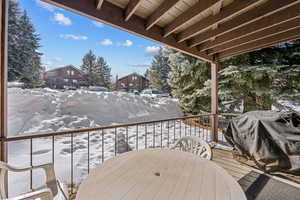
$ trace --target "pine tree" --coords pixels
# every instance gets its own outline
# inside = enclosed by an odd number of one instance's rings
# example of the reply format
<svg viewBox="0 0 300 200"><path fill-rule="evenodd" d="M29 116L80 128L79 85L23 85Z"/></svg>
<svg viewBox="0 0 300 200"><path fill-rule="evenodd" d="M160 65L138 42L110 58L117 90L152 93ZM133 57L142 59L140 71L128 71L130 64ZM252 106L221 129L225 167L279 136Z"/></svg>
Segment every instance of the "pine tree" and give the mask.
<svg viewBox="0 0 300 200"><path fill-rule="evenodd" d="M8 20L8 81L13 81L18 80L22 73L21 68L22 68L22 64L19 59L20 56L19 47L21 35L20 34L20 24L19 24L21 13L18 3L15 1L11 0L9 1Z"/></svg>
<svg viewBox="0 0 300 200"><path fill-rule="evenodd" d="M106 62L103 57L99 57L97 58L95 54L90 50L83 58L81 68L82 70L85 74L85 78L89 86L99 86L110 87L111 85L111 69Z"/></svg>
<svg viewBox="0 0 300 200"><path fill-rule="evenodd" d="M210 75L210 67L209 63L200 60L185 54L176 51L174 50L168 49L165 51L165 55L168 56L171 69L169 82L173 89L172 94L179 100L179 104L182 109L185 113L192 114L202 113L206 112L210 112L210 83L209 79Z"/></svg>
<svg viewBox="0 0 300 200"><path fill-rule="evenodd" d="M150 73L149 69L146 69L145 74L144 72L144 77L149 80L150 78Z"/></svg>
<svg viewBox="0 0 300 200"><path fill-rule="evenodd" d="M32 87L40 84L40 74L42 69L41 62L41 56L42 54L37 51L40 46L40 37L36 34L32 23L31 23L26 11L21 12L19 8L19 4L15 1L11 0L9 1L8 30L8 81L21 81L25 82L27 87Z"/></svg>
<svg viewBox="0 0 300 200"><path fill-rule="evenodd" d="M96 70L96 57L92 51L90 49L89 52L85 54L82 60L82 63L81 68L85 75L84 76L84 77L86 81L88 86L96 86L98 81L97 80L96 73L95 68Z"/></svg>
<svg viewBox="0 0 300 200"><path fill-rule="evenodd" d="M171 88L168 82L169 73L171 69L169 65L169 61L167 56L164 55L164 51L166 51L162 48L161 47L158 54L154 56L149 73L150 87L156 89L161 90L165 92L171 92Z"/></svg>
<svg viewBox="0 0 300 200"><path fill-rule="evenodd" d="M20 57L19 59L22 61L22 73L19 79L26 83L28 87L32 87L36 85L40 84L41 80L40 79L40 74L42 69L41 62L41 56L42 54L38 52L38 48L40 47L40 43L39 45L40 40L39 35L36 34L33 26L28 16L26 11L24 11L24 12L20 19L20 34L22 35L21 42L19 45Z"/></svg>
<svg viewBox="0 0 300 200"><path fill-rule="evenodd" d="M97 59L97 68L99 68L99 75L101 78L100 77L103 86L109 88L111 87L111 69L107 63L104 59L104 58L99 56Z"/></svg>

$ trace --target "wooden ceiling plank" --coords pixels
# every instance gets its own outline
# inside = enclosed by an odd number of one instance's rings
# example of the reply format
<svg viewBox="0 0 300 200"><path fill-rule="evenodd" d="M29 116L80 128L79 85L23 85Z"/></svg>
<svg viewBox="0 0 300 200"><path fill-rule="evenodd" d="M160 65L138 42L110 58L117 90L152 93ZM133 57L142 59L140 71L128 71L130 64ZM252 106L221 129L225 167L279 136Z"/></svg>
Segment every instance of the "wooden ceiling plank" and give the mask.
<svg viewBox="0 0 300 200"><path fill-rule="evenodd" d="M102 5L104 1L105 0L96 0L96 6L97 10L100 10Z"/></svg>
<svg viewBox="0 0 300 200"><path fill-rule="evenodd" d="M160 20L164 15L165 14L179 2L181 0L165 0L153 14L149 17L147 21L146 30L148 30Z"/></svg>
<svg viewBox="0 0 300 200"><path fill-rule="evenodd" d="M201 0L193 6L173 20L173 22L168 25L164 28L164 37L166 37L177 30L181 27L195 18L200 15L201 15L201 13L212 6L216 3L218 3L219 0L211 0L209 1L205 0Z"/></svg>
<svg viewBox="0 0 300 200"><path fill-rule="evenodd" d="M184 39L188 39L198 34L203 31L207 30L211 28L216 24L219 24L240 13L249 8L254 7L258 4L264 0L247 0L249 1L241 0L235 0L233 3L221 9L223 10L218 14L209 16L208 17L201 20L193 25L189 27L185 30L181 32L181 38Z"/></svg>
<svg viewBox="0 0 300 200"><path fill-rule="evenodd" d="M275 13L283 10L300 2L300 0L278 0L274 1L269 1L266 3L257 8L243 14L242 14L237 17L225 22L219 26L217 30L212 30L201 33L190 40L189 44L192 47L196 46L211 39L213 37L218 37L224 34L235 30L241 27L256 21L262 18Z"/></svg>
<svg viewBox="0 0 300 200"><path fill-rule="evenodd" d="M213 54L222 52L242 45L245 44L258 40L274 35L294 29L296 27L300 27L300 11L299 13L299 17L281 24L275 25L251 34L245 35L242 36L229 42L207 50L206 51L209 55L213 55ZM200 50L202 50L201 47L200 45ZM240 33L239 31L236 32Z"/></svg>
<svg viewBox="0 0 300 200"><path fill-rule="evenodd" d="M272 26L276 26L283 23L296 19L300 17L300 3L297 4L286 9L273 14L256 21L252 23L237 29L236 30L232 32L228 32L217 38L213 41L209 41L202 43L199 47L200 51L205 51L212 48L223 45L224 44L235 40L239 40L244 37L249 35L272 27ZM194 46L196 45L192 45L190 46Z"/></svg>
<svg viewBox="0 0 300 200"><path fill-rule="evenodd" d="M191 48L187 47L184 43L177 43L175 37L171 37L165 38L161 36L162 28L156 25L154 25L148 32L145 28L146 20L136 15L133 15L128 22L124 23L124 9L111 3L105 0L102 5L101 12L98 11L93 3L89 1L83 0L41 0L43 1L68 10L89 18L93 20L101 22L144 38L161 44L185 53L187 54L209 62L213 61L213 57L209 56L202 52L199 52L197 48Z"/></svg>
<svg viewBox="0 0 300 200"><path fill-rule="evenodd" d="M219 58L222 59L237 55L238 55L260 49L269 47L285 42L291 41L300 38L300 28L298 27L297 27L293 29L282 33L281 33L262 39L236 47L224 52L218 53Z"/></svg>
<svg viewBox="0 0 300 200"><path fill-rule="evenodd" d="M128 21L134 13L139 6L141 2L141 0L130 0L127 6L125 13L125 21Z"/></svg>

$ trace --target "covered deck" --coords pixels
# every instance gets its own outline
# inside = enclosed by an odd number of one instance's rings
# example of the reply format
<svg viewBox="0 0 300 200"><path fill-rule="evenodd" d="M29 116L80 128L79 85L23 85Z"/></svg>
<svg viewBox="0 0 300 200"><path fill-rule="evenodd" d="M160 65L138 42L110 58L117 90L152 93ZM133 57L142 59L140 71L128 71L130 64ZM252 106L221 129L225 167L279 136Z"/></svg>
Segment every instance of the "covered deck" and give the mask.
<svg viewBox="0 0 300 200"><path fill-rule="evenodd" d="M7 12L8 0L1 0L1 14L0 79L0 128L1 148L0 160L7 162L8 158L7 144L11 142L26 141L30 150L30 165L33 165L32 150L32 143L47 140L52 146L52 158L54 163L55 139L64 136L70 137L71 142L70 149L71 197L76 193L73 180L73 170L77 167L73 167L73 139L75 135L86 134L86 143L87 159L86 166L88 174L90 167L90 137L97 135L97 140L102 149L98 164L106 160L105 155L109 154L118 155L117 131L121 129L127 134L126 141L131 141L136 144L134 150L138 150L140 146L139 140L144 140L145 148L158 148L168 147L180 136L184 134L194 134L208 141L220 142L223 136L219 134L218 117L218 78L219 64L221 60L248 52L290 41L300 39L300 0L294 0L165 0L43 0L43 1L74 12L92 19L115 27L167 46L211 63L211 79L212 83L211 96L211 113L206 115L129 124L117 126L102 127L45 134L41 135L30 135L14 137L7 137L7 96L6 92L7 74ZM299 177L284 174L274 175L265 174L251 166L242 165L232 158L231 152L214 148L213 160L227 170L242 186L249 199L299 199ZM110 152L104 152L105 130L111 130L114 149ZM185 129L181 127L181 122L191 118L200 118L200 122L208 122L203 126L192 125ZM166 139L157 129L167 123ZM136 135L128 135L128 127L137 128ZM174 137L168 122L174 123ZM152 132L147 131L147 127L151 127ZM138 127L145 127L142 132ZM32 172L30 185L32 189Z"/></svg>

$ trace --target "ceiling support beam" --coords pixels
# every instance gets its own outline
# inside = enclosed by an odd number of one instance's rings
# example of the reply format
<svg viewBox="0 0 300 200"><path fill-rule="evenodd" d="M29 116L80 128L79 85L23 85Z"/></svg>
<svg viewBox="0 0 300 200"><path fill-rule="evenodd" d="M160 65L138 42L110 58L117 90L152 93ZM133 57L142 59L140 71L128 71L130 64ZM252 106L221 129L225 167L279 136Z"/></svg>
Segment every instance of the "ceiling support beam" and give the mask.
<svg viewBox="0 0 300 200"><path fill-rule="evenodd" d="M239 39L249 35L281 24L287 22L291 21L300 17L300 3L286 9L280 11L272 15L263 18L252 23L237 29L233 32L228 32L217 38L213 41L208 41L200 45L199 48L202 51L204 51L211 48L222 45L229 42L236 40L240 40ZM274 30L275 32L278 30ZM193 46L195 45L190 45Z"/></svg>
<svg viewBox="0 0 300 200"><path fill-rule="evenodd" d="M181 27L195 18L200 15L201 15L202 12L206 10L210 7L217 3L218 3L219 0L209 0L211 1L205 0L201 0L189 9L180 15L171 23L164 28L164 37L166 37L177 30Z"/></svg>
<svg viewBox="0 0 300 200"><path fill-rule="evenodd" d="M134 13L139 6L141 2L141 0L130 0L127 6L125 13L125 21L128 21Z"/></svg>
<svg viewBox="0 0 300 200"><path fill-rule="evenodd" d="M275 13L280 11L287 12L283 10L294 5L295 5L300 2L300 0L278 0L274 1L269 1L259 7L241 15L229 21L225 22L218 27L218 29L208 31L201 33L190 40L190 46L193 47L198 45L209 40L213 37L217 37L237 29L241 27L257 21ZM268 23L264 24L267 25Z"/></svg>
<svg viewBox="0 0 300 200"><path fill-rule="evenodd" d="M102 5L104 1L105 0L96 0L96 6L97 10L100 10Z"/></svg>
<svg viewBox="0 0 300 200"><path fill-rule="evenodd" d="M207 61L211 61L213 60L212 56L209 56L202 52L199 52L197 48L189 48L186 44L182 43L178 43L173 35L167 38L162 37L162 28L156 25L154 25L148 32L145 28L146 20L134 14L130 19L130 20L124 23L124 9L113 4L105 0L102 5L101 12L98 11L93 3L89 1L83 0L43 0L43 1L57 6L71 11L94 20L110 25L117 28L139 36L152 41L157 42L161 44L169 47L183 52L187 54Z"/></svg>
<svg viewBox="0 0 300 200"><path fill-rule="evenodd" d="M218 53L219 59L223 59L234 56L249 52L268 47L272 46L277 45L284 42L291 41L295 40L300 38L300 28L298 27L291 30L281 33L262 39L236 47L224 52Z"/></svg>
<svg viewBox="0 0 300 200"><path fill-rule="evenodd" d="M153 14L149 17L147 21L146 30L148 30L160 20L163 16L166 13L177 4L180 0L165 0Z"/></svg>
<svg viewBox="0 0 300 200"><path fill-rule="evenodd" d="M217 46L213 48L206 50L206 51L208 55L212 55L218 53L249 43L275 35L281 33L291 30L295 28L300 27L300 15L299 17L290 21L274 26L269 27L269 28L261 30L252 34L247 35L240 37L238 37L235 39L222 45Z"/></svg>
<svg viewBox="0 0 300 200"><path fill-rule="evenodd" d="M180 33L179 34L178 39L179 37L179 41L184 41L182 40L188 39L198 34L211 28L216 24L219 24L225 21L234 16L238 15L248 9L254 7L263 0L246 0L248 1L242 0L235 0L233 3L221 9L223 10L218 14L209 16L208 17L201 20L195 24L189 27L185 30Z"/></svg>

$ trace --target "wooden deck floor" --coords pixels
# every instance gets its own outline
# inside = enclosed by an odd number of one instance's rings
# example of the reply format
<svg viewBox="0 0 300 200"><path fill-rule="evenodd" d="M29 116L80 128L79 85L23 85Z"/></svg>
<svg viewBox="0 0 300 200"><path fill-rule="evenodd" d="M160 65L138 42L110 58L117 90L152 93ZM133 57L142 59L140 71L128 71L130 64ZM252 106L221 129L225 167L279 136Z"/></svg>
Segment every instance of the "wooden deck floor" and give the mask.
<svg viewBox="0 0 300 200"><path fill-rule="evenodd" d="M229 151L218 149L213 149L213 161L214 161L228 171L239 183L244 190L249 200L261 200L265 199L280 200L300 200L300 176L296 176L282 173L271 174L267 174L258 169L253 166L249 166L241 163L233 159L232 153Z"/></svg>

